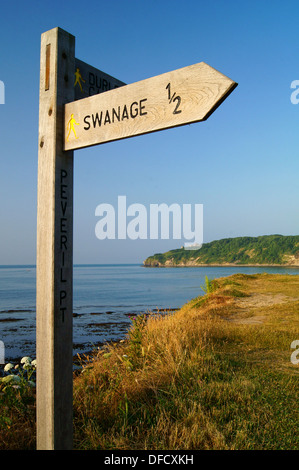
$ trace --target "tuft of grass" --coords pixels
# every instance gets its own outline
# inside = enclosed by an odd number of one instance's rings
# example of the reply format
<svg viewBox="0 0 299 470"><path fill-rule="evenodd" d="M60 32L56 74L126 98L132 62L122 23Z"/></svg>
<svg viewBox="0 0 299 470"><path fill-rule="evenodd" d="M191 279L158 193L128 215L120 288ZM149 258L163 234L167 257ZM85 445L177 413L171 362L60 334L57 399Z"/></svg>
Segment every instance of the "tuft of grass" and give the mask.
<svg viewBox="0 0 299 470"><path fill-rule="evenodd" d="M201 286L201 289L206 293L204 294L209 294L214 291L213 286L211 279L210 281L208 277L209 276L205 276L205 285L203 286Z"/></svg>

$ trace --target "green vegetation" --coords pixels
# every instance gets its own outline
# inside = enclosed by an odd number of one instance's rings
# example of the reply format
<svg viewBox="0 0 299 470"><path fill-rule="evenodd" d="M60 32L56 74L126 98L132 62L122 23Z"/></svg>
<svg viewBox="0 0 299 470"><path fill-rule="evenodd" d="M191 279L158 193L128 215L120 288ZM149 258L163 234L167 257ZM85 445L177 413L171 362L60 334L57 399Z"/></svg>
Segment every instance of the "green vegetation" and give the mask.
<svg viewBox="0 0 299 470"><path fill-rule="evenodd" d="M299 276L260 274L250 275L236 274L215 280L206 279L204 296L199 296L174 313L140 315L132 318L132 326L125 341L108 345L91 357L82 359L82 370L74 372L74 449L167 450L299 450L298 421L298 365L291 361L291 343L298 338L299 324ZM7 387L7 381L0 383L1 406L0 411L0 449L34 449L35 441L34 387Z"/></svg>
<svg viewBox="0 0 299 470"><path fill-rule="evenodd" d="M166 266L191 265L227 264L240 265L253 265L257 264L268 265L299 265L299 236L268 235L270 236L248 237L242 237L222 239L203 244L201 249L197 250L187 250L183 248L172 250L165 253L156 254L147 258L144 263L145 266Z"/></svg>
<svg viewBox="0 0 299 470"><path fill-rule="evenodd" d="M35 444L35 388L36 360L32 361L30 357L23 357L19 364L14 365L11 363L6 364L3 369L3 377L0 378L0 449L18 450L19 449L32 449Z"/></svg>

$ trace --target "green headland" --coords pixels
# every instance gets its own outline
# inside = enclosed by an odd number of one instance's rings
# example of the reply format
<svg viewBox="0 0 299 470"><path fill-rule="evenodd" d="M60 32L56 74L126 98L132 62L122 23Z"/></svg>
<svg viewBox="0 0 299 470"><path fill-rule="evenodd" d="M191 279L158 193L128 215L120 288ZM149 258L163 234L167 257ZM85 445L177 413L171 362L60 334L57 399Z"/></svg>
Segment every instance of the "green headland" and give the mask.
<svg viewBox="0 0 299 470"><path fill-rule="evenodd" d="M169 251L165 253L159 253L149 257L143 262L144 266L149 267L198 266L299 266L299 235L294 236L272 235L254 237L239 237L216 240L208 243L204 243L200 249L187 249L183 247Z"/></svg>

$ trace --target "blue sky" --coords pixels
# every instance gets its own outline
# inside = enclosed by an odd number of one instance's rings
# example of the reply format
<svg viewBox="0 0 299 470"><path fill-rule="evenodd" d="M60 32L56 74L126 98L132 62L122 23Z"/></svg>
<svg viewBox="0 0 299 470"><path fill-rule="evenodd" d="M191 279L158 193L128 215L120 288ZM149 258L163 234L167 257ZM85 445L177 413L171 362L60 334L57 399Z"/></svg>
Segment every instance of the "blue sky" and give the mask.
<svg viewBox="0 0 299 470"><path fill-rule="evenodd" d="M299 38L298 31L299 5L297 1L222 1L135 0L93 1L18 1L2 2L0 21L0 79L5 85L5 104L0 105L0 264L35 264L36 229L38 105L40 36L43 32L58 26L76 36L76 57L127 83L131 83L203 61L239 83L238 87L207 121L81 150L75 152L74 218L74 263L139 263L151 254L178 247L182 244L177 240L98 240L95 235L96 218L95 209L101 202L117 206L117 196L126 194L128 204L139 203L148 208L151 203L204 204L204 242L227 237L264 235L276 233L294 235L299 233L299 161L298 156L299 106L291 103L291 81L299 79Z"/></svg>

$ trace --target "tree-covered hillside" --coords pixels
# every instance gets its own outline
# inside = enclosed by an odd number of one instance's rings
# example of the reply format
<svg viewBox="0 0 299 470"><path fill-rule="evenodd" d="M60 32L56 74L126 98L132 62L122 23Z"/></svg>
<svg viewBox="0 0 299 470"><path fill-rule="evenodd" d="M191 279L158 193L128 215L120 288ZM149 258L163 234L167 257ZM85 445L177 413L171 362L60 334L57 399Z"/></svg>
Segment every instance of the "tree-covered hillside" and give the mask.
<svg viewBox="0 0 299 470"><path fill-rule="evenodd" d="M214 241L202 245L201 249L197 250L188 250L184 248L177 249L162 253L156 254L147 258L144 262L144 266L166 266L220 264L251 265L259 264L266 265L299 265L299 236L268 235L270 236L228 238Z"/></svg>

